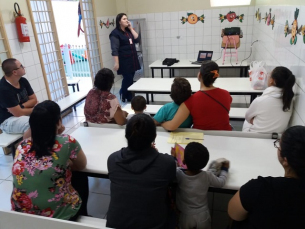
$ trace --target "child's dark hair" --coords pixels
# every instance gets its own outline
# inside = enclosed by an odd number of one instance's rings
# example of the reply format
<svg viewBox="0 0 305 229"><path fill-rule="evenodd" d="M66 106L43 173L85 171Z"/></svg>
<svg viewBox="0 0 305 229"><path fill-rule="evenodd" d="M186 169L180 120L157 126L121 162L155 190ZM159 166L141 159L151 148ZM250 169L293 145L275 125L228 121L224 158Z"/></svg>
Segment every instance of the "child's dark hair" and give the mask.
<svg viewBox="0 0 305 229"><path fill-rule="evenodd" d="M203 169L207 164L209 160L209 152L207 148L203 145L199 143L195 142L190 142L186 147L184 153L184 161L187 166L188 170L193 171L197 171Z"/></svg>
<svg viewBox="0 0 305 229"><path fill-rule="evenodd" d="M287 111L290 110L291 105L293 97L294 97L294 93L292 89L295 83L295 77L289 69L285 67L279 66L281 67L277 67L272 71L271 76L271 78L274 79L275 83L275 86L283 89L282 102L283 100L283 111Z"/></svg>
<svg viewBox="0 0 305 229"><path fill-rule="evenodd" d="M280 145L280 153L282 158L286 157L289 165L294 171L300 179L302 179L305 183L305 127L303 126L294 126L289 128L283 133L283 134L281 138Z"/></svg>
<svg viewBox="0 0 305 229"><path fill-rule="evenodd" d="M170 95L174 102L178 105L179 105L185 101L190 97L192 93L191 86L188 80L184 78L180 77L176 77L173 81L173 83L171 87L171 93Z"/></svg>
<svg viewBox="0 0 305 229"><path fill-rule="evenodd" d="M210 87L215 81L217 77L214 77L215 73L211 72L212 71L217 70L218 74L219 72L219 66L214 61L206 60L208 61L203 61L200 69L200 73L202 78L203 83L206 87Z"/></svg>
<svg viewBox="0 0 305 229"><path fill-rule="evenodd" d="M100 70L99 70L96 75L95 77L94 84L95 87L102 91L110 91L114 82L114 76L113 72L109 69L108 68L104 68Z"/></svg>
<svg viewBox="0 0 305 229"><path fill-rule="evenodd" d="M50 154L52 148L55 143L55 139L57 132L57 125L61 119L60 108L58 104L50 100L46 100L38 104L34 107L33 111L30 116L29 122L31 130L32 144L30 151L36 151L36 157L39 158Z"/></svg>
<svg viewBox="0 0 305 229"><path fill-rule="evenodd" d="M154 122L152 118L149 116L145 114L136 114L129 120L126 126L125 135L126 138L128 143L128 147L133 150L136 151L140 151L149 148L156 137L156 127Z"/></svg>
<svg viewBox="0 0 305 229"><path fill-rule="evenodd" d="M143 96L139 95L138 95L134 97L133 97L131 101L131 106L133 110L139 112L144 110L146 106L146 100Z"/></svg>

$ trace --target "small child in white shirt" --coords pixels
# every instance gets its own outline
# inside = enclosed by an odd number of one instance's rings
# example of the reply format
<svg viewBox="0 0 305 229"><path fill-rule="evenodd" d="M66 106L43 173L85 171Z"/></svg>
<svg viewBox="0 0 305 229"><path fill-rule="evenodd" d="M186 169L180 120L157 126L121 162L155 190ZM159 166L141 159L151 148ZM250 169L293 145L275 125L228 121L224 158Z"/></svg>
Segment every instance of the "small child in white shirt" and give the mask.
<svg viewBox="0 0 305 229"><path fill-rule="evenodd" d="M143 113L150 116L149 114L144 112L144 111L146 108L146 100L143 96L139 95L138 95L134 97L133 97L131 101L131 109L134 110L134 114L128 114L128 116L126 118L128 122L131 118L132 117L137 114L142 113Z"/></svg>
<svg viewBox="0 0 305 229"><path fill-rule="evenodd" d="M228 172L229 162L223 163L219 177L215 176L212 172L202 170L207 164L209 160L209 153L207 148L201 144L196 142L191 142L186 147L184 153L184 159L183 163L187 166L187 169L177 168L176 175L177 182L178 184L176 194L176 204L179 211L181 212L179 218L179 227L185 229L191 229L195 228L200 229L211 229L211 218L209 213L207 193L210 186L219 188L225 185ZM173 147L171 153L174 157L176 156L174 148Z"/></svg>

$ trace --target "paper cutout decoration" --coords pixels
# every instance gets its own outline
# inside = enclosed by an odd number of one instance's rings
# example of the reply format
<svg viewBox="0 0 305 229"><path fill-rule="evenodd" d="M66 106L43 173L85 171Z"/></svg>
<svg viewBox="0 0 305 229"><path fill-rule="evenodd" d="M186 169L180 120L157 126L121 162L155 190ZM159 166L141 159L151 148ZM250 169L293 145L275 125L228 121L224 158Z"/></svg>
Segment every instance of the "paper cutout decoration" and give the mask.
<svg viewBox="0 0 305 229"><path fill-rule="evenodd" d="M297 7L296 10L294 14L294 18L295 20L293 21L291 29L290 29L288 24L288 20L286 20L285 27L284 26L284 31L285 37L289 34L291 34L290 44L293 45L295 45L297 42L297 36L298 34L301 35L300 31L301 32L303 28L302 24L298 29L298 23L297 19L299 14L299 10ZM304 38L304 34L303 37L303 41L305 44Z"/></svg>
<svg viewBox="0 0 305 229"><path fill-rule="evenodd" d="M227 21L231 22L235 19L239 20L242 24L242 22L244 18L244 14L242 14L238 16L236 14L234 11L230 11L225 15L219 14L219 20L221 20L221 24L224 20L229 20Z"/></svg>
<svg viewBox="0 0 305 229"><path fill-rule="evenodd" d="M255 14L255 16L257 20L257 21L261 22L261 12L259 12L259 7Z"/></svg>
<svg viewBox="0 0 305 229"><path fill-rule="evenodd" d="M268 14L266 11L266 15L263 19L265 20L265 23L267 26L272 25L272 29L273 31L275 20L275 16L274 14L272 18L271 11L272 10L270 7L269 12Z"/></svg>
<svg viewBox="0 0 305 229"><path fill-rule="evenodd" d="M301 30L301 33L303 37L303 42L305 45L305 26L303 26Z"/></svg>
<svg viewBox="0 0 305 229"><path fill-rule="evenodd" d="M111 23L110 21L109 23L109 17L106 23L100 20L100 23L101 29L104 25L107 29L111 26L110 25L114 26L115 25L114 18Z"/></svg>
<svg viewBox="0 0 305 229"><path fill-rule="evenodd" d="M202 21L200 22L204 23L204 20L205 18L203 13L199 18L196 14L191 13L187 13L188 17L187 18L183 17L180 19L182 24L185 24L187 22L191 24L195 24L199 21Z"/></svg>

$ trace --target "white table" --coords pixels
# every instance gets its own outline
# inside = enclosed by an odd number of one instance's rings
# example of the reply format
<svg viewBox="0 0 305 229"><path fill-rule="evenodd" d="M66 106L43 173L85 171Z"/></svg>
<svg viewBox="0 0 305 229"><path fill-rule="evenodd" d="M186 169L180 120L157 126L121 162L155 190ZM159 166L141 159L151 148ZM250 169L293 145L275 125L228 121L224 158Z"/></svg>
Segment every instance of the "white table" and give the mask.
<svg viewBox="0 0 305 229"><path fill-rule="evenodd" d="M208 149L210 153L210 162L215 159L224 157L230 160L231 166L227 182L223 189L230 190L237 190L248 181L259 176L275 176L273 177L283 176L284 171L279 162L277 156L277 150L274 148L272 139L251 138L205 135L203 143ZM127 142L125 138L125 129L122 127L115 128L93 127L80 127L71 134L78 140L83 150L87 157L87 166L84 172L91 176L102 177L107 177L108 172L107 165L107 160L110 154L127 146ZM169 153L173 144L166 143L170 133L160 129L157 131L156 146L161 153Z"/></svg>
<svg viewBox="0 0 305 229"><path fill-rule="evenodd" d="M80 91L82 92L77 92L73 93L62 99L57 102L61 109L61 113L62 113L74 106L74 110L76 110L76 109L75 105L85 99L88 93L88 91Z"/></svg>
<svg viewBox="0 0 305 229"><path fill-rule="evenodd" d="M129 87L128 90L134 93L145 93L146 95L147 103L149 103L149 94L170 94L171 90L171 86L173 82L173 79L167 78L141 78L136 82ZM216 79L214 86L223 89L227 90L231 95L251 95L251 102L257 95L261 95L263 92L263 90L254 90L251 86L249 78L241 78L235 77L233 78L220 78ZM200 83L197 78L186 78L191 85L192 91L194 93L200 90ZM153 101L153 95L152 98Z"/></svg>
<svg viewBox="0 0 305 229"><path fill-rule="evenodd" d="M152 78L154 78L154 70L157 69L161 69L161 76L163 79L163 70L165 69L169 69L170 77L169 75L170 78L175 76L174 71L176 69L200 69L201 65L193 64L191 63L195 61L196 60L192 60L182 59L183 60L179 60L179 62L174 64L170 66L164 65L162 65L163 60L157 60L148 66L151 68L152 72ZM231 62L228 58L223 65L222 62L222 58L219 60L215 62L218 64L219 68L239 68L240 70L240 77L246 77L249 66L247 62L248 61L238 62L236 63L233 59Z"/></svg>
<svg viewBox="0 0 305 229"><path fill-rule="evenodd" d="M77 79L67 79L67 82L68 86L72 86L73 90L74 93L75 91L75 84L77 88L77 91L79 91L79 81L81 80Z"/></svg>

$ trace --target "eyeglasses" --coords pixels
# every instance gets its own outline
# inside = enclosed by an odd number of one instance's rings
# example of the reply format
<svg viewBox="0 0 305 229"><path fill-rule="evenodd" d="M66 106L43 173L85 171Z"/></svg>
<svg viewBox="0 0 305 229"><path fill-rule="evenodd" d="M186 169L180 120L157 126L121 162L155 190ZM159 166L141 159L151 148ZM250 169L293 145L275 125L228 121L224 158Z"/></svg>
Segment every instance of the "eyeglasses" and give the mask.
<svg viewBox="0 0 305 229"><path fill-rule="evenodd" d="M20 67L19 67L13 70L17 70L21 68L24 69L25 68L21 63Z"/></svg>
<svg viewBox="0 0 305 229"><path fill-rule="evenodd" d="M274 141L274 147L280 150L280 139L276 139L278 140Z"/></svg>

